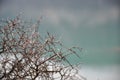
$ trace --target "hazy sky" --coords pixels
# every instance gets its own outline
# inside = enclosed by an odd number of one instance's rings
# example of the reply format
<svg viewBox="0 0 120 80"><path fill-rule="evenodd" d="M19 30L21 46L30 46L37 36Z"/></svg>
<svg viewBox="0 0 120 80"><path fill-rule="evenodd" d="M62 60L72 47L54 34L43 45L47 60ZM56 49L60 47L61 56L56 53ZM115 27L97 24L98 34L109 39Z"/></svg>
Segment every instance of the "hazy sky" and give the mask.
<svg viewBox="0 0 120 80"><path fill-rule="evenodd" d="M0 18L11 17L15 16L20 13L22 13L23 18L35 19L39 19L40 16L43 16L43 19L41 23L40 29L40 33L44 35L46 31L56 35L59 38L61 38L61 40L65 45L69 47L74 45L82 47L84 49L82 53L81 62L90 65L94 64L101 65L109 65L120 64L120 36L119 9L119 0L0 0ZM77 58L75 57L70 57L75 60ZM77 63L80 60L76 60Z"/></svg>

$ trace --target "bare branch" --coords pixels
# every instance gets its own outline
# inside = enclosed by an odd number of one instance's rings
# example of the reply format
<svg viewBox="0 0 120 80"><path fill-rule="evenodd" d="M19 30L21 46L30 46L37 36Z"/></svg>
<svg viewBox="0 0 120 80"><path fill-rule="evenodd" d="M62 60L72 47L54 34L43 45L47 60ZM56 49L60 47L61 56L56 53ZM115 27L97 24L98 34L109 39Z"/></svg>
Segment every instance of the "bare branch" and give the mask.
<svg viewBox="0 0 120 80"><path fill-rule="evenodd" d="M66 48L65 48L61 42L56 40L56 37L55 37L48 32L47 33L47 37L43 37L39 34L39 30L38 30L40 22L40 20L38 20L36 24L34 26L32 25L30 26L28 22L27 24L20 20L19 16L18 16L14 19L4 21L4 23L0 29L0 71L0 79L2 80L6 79L7 80L57 80L55 79L64 80L82 80L83 77L80 74L81 79L80 79L75 75L78 75L78 69L73 65L71 63L67 58L68 57L72 54L75 54L79 59L80 57L78 53L77 55L76 49L80 50L82 49L78 47ZM1 21L1 24L3 23L3 21Z"/></svg>

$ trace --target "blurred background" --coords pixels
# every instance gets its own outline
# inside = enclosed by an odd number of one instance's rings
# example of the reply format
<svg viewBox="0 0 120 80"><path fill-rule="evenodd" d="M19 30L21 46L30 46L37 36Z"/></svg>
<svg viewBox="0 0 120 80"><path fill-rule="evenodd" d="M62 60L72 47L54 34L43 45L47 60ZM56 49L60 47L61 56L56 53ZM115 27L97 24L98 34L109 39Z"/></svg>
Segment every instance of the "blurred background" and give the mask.
<svg viewBox="0 0 120 80"><path fill-rule="evenodd" d="M19 14L21 14L23 19L33 20L31 21L38 20L42 15L42 18L39 30L41 35L45 35L47 31L54 35L63 42L65 46L69 47L76 46L83 48L83 51L79 53L81 57L82 58L78 59L74 56L70 57L69 59L72 64L75 64L79 62L81 63L80 74L87 78L87 80L120 80L120 75L119 77L120 71L120 25L119 20L120 22L120 15L119 17L120 11L119 9L120 5L120 1L118 0L0 0L0 19L13 18Z"/></svg>

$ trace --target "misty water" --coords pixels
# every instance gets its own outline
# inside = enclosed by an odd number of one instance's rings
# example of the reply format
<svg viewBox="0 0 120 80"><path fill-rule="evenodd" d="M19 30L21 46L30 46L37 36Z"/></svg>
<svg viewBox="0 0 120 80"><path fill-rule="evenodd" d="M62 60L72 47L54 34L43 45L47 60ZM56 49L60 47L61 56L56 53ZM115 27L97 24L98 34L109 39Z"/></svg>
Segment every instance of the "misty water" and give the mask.
<svg viewBox="0 0 120 80"><path fill-rule="evenodd" d="M80 68L80 73L86 77L87 79L88 80L119 80L120 78L119 73L120 75L120 65L115 65L101 66L84 66L86 65L82 66L81 70Z"/></svg>

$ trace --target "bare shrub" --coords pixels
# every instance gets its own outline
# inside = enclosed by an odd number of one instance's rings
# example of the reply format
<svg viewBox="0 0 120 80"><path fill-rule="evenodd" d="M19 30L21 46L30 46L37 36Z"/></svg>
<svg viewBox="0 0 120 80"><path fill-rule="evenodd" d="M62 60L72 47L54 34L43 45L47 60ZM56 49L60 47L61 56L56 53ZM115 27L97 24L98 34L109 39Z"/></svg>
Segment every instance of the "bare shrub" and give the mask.
<svg viewBox="0 0 120 80"><path fill-rule="evenodd" d="M40 23L40 19L36 24L31 25L33 24L26 23L23 21L21 21L19 17L14 18L16 19L2 20L1 19L0 28L0 80L83 80L84 78L80 75L78 74L78 70L77 65L72 65L67 58L68 57L72 54L76 55L78 57L80 56L76 53L75 49L81 50L81 48L77 47L68 48L64 47L62 43L59 41L57 41L55 37L49 33L47 31L47 37L42 37L39 33L38 28Z"/></svg>

